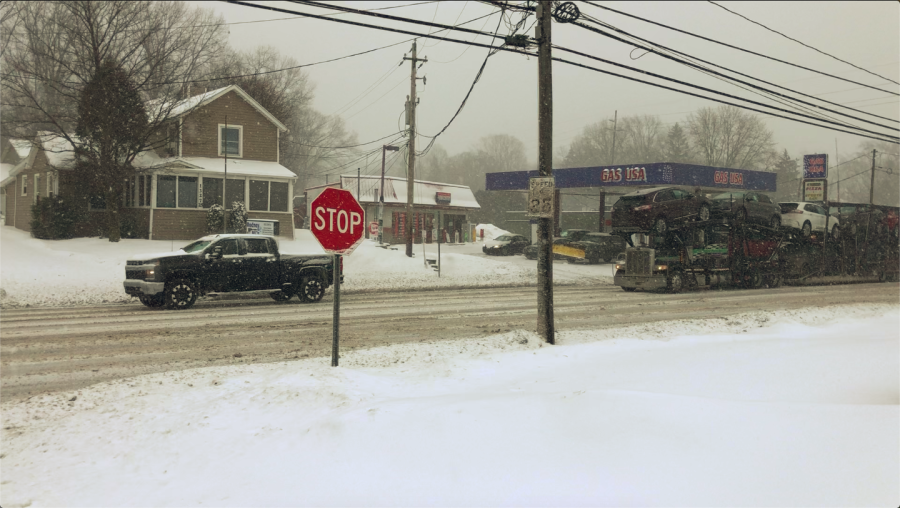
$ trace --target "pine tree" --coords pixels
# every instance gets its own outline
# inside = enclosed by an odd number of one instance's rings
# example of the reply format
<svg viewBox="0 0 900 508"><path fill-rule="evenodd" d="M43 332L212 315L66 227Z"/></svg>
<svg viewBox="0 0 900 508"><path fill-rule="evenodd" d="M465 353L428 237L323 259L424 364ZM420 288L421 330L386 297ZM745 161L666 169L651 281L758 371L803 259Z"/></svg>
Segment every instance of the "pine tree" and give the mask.
<svg viewBox="0 0 900 508"><path fill-rule="evenodd" d="M669 130L665 141L664 154L664 162L685 163L693 162L693 156L689 141L684 131L677 122Z"/></svg>
<svg viewBox="0 0 900 508"><path fill-rule="evenodd" d="M104 61L82 91L78 107L78 119L76 129L77 143L75 147L76 171L93 194L104 199L107 212L106 232L110 242L117 242L120 238L120 210L126 183L134 174L133 161L143 147L148 130L148 119L145 107L136 87L116 61L109 59Z"/></svg>

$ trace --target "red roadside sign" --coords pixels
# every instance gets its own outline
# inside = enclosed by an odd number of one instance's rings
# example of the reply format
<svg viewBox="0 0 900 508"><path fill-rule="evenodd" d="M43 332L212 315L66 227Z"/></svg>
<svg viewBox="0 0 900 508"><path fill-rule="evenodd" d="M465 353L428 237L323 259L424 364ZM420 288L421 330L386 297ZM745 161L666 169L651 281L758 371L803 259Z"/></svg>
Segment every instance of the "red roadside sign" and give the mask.
<svg viewBox="0 0 900 508"><path fill-rule="evenodd" d="M313 234L326 252L332 254L349 255L361 243L364 233L364 211L351 193L345 190L328 187L312 201L310 226Z"/></svg>

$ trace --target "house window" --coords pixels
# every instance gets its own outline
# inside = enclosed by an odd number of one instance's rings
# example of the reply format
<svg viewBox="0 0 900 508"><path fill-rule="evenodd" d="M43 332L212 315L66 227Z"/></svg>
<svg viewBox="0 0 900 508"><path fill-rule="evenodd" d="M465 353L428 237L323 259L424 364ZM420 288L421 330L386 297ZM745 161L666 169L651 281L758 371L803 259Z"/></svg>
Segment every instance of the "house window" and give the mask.
<svg viewBox="0 0 900 508"><path fill-rule="evenodd" d="M171 157L178 156L179 152L178 148L179 144L179 128L178 124L173 122L167 126L166 137L166 144L165 151L167 156Z"/></svg>
<svg viewBox="0 0 900 508"><path fill-rule="evenodd" d="M39 194L40 184L40 175L38 174L34 174L34 187L35 191L33 194L33 203L36 203Z"/></svg>
<svg viewBox="0 0 900 508"><path fill-rule="evenodd" d="M55 183L56 183L53 172L46 172L47 182L47 196L50 197L57 193Z"/></svg>
<svg viewBox="0 0 900 508"><path fill-rule="evenodd" d="M157 183L157 207L164 208L197 208L198 177L174 176L158 176Z"/></svg>
<svg viewBox="0 0 900 508"><path fill-rule="evenodd" d="M124 207L134 207L135 195L136 179L130 179L126 181L124 193Z"/></svg>
<svg viewBox="0 0 900 508"><path fill-rule="evenodd" d="M219 156L238 157L242 157L242 126L226 126L220 123L219 128Z"/></svg>
<svg viewBox="0 0 900 508"><path fill-rule="evenodd" d="M140 175L136 177L137 179L137 202L140 207L150 206L151 202L151 195L152 175Z"/></svg>
<svg viewBox="0 0 900 508"><path fill-rule="evenodd" d="M202 208L209 208L214 205L222 205L222 185L223 179L219 178L210 178L204 177L202 191ZM233 208L233 203L237 201L244 202L245 200L244 192L245 180L232 179L227 181L227 197L226 201L229 205L225 207L229 209Z"/></svg>
<svg viewBox="0 0 900 508"><path fill-rule="evenodd" d="M232 209L235 202L245 202L245 180L228 180L226 186L226 208Z"/></svg>
<svg viewBox="0 0 900 508"><path fill-rule="evenodd" d="M21 196L26 196L27 194L28 189L27 188L28 184L28 180L27 175L23 175L22 177Z"/></svg>
<svg viewBox="0 0 900 508"><path fill-rule="evenodd" d="M268 205L269 181L257 181L251 180L250 183L249 210L268 211Z"/></svg>
<svg viewBox="0 0 900 508"><path fill-rule="evenodd" d="M250 184L250 210L255 211L274 211L287 212L289 201L288 192L289 188L287 183L281 182L255 181L251 179Z"/></svg>

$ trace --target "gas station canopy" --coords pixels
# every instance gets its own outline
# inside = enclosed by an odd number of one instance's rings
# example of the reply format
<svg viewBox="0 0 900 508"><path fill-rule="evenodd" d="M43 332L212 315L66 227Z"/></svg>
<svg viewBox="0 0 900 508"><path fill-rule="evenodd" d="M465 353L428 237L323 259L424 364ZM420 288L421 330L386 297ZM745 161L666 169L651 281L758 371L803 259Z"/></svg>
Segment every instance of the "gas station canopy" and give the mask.
<svg viewBox="0 0 900 508"><path fill-rule="evenodd" d="M772 192L776 191L776 174L768 172L714 167L690 164L658 162L657 163L554 169L555 188L612 187L650 187L672 185L706 189L767 191ZM486 174L486 190L505 190L527 191L529 187L529 178L538 177L538 171L493 172Z"/></svg>

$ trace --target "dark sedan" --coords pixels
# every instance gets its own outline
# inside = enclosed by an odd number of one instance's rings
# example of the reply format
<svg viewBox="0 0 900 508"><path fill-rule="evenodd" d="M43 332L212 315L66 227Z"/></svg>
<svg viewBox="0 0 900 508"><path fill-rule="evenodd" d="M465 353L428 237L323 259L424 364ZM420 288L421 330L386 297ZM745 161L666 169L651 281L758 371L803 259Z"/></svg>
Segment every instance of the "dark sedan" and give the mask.
<svg viewBox="0 0 900 508"><path fill-rule="evenodd" d="M689 220L706 221L710 219L712 203L708 198L676 187L656 187L658 188L645 189L623 195L613 206L612 223L614 233L633 233L654 231L662 236L670 227Z"/></svg>
<svg viewBox="0 0 900 508"><path fill-rule="evenodd" d="M711 198L713 205L712 214L729 218L739 223L752 222L776 228L781 227L781 208L766 195L756 192L725 192Z"/></svg>
<svg viewBox="0 0 900 508"><path fill-rule="evenodd" d="M531 243L526 237L519 235L509 234L505 234L485 242L483 248L483 252L488 255L510 255L520 253Z"/></svg>

